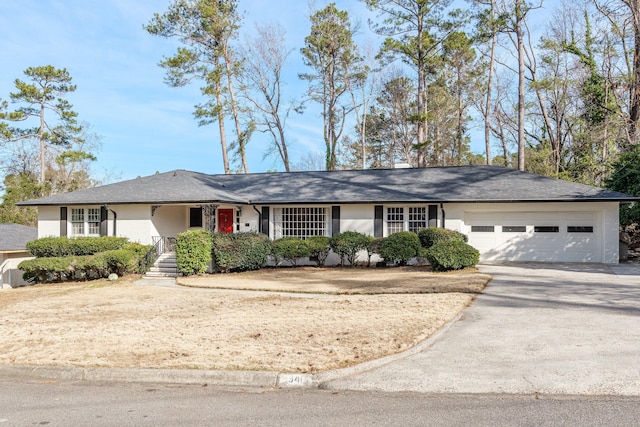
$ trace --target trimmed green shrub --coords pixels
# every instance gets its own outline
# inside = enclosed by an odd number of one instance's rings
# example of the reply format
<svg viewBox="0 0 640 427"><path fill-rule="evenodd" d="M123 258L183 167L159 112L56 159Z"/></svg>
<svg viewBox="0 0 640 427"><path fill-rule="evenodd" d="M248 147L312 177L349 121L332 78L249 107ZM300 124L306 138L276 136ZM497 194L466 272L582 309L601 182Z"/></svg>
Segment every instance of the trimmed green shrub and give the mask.
<svg viewBox="0 0 640 427"><path fill-rule="evenodd" d="M271 241L264 233L217 233L213 235L213 262L214 268L218 271L223 272L256 270L263 267L267 264L271 250Z"/></svg>
<svg viewBox="0 0 640 427"><path fill-rule="evenodd" d="M295 266L297 266L298 261L311 255L311 252L307 241L296 237L283 237L272 242L271 247L272 254L276 260L282 259L290 262Z"/></svg>
<svg viewBox="0 0 640 427"><path fill-rule="evenodd" d="M128 273L136 271L138 257L136 255L133 251L122 249L117 250L107 251L96 254L103 259L109 273L115 273L121 276Z"/></svg>
<svg viewBox="0 0 640 427"><path fill-rule="evenodd" d="M441 228L431 227L419 230L417 234L419 238L421 246L427 249L439 242L457 240L465 243L468 241L468 237L464 234L457 231Z"/></svg>
<svg viewBox="0 0 640 427"><path fill-rule="evenodd" d="M176 253L176 259L178 270L185 275L201 274L207 271L208 263L211 259L212 245L212 234L205 230L189 230L177 235L176 245L175 249Z"/></svg>
<svg viewBox="0 0 640 427"><path fill-rule="evenodd" d="M341 257L341 265L344 265L345 258L351 266L355 265L355 260L359 251L366 249L370 240L369 236L362 233L351 231L345 231L347 232L340 233L333 236L330 241L330 246L334 253L335 253Z"/></svg>
<svg viewBox="0 0 640 427"><path fill-rule="evenodd" d="M45 257L53 257L76 256L90 255L101 252L120 249L128 242L127 238L110 236L104 236L100 237L80 237L76 238L58 237L47 237L28 242L26 246L33 256L40 258Z"/></svg>
<svg viewBox="0 0 640 427"><path fill-rule="evenodd" d="M81 278L88 279L106 277L108 276L110 272L108 268L106 259L102 253L98 253L90 256L76 257L75 264L76 278Z"/></svg>
<svg viewBox="0 0 640 427"><path fill-rule="evenodd" d="M148 260L146 255L155 248L151 245L143 245L139 243L133 242L128 242L120 249L129 251L133 253L135 261L132 272L142 274L146 272L150 266L155 260L157 256L155 249Z"/></svg>
<svg viewBox="0 0 640 427"><path fill-rule="evenodd" d="M421 248L420 241L416 233L408 231L403 231L392 234L384 239L380 244L378 252L386 262L390 262L397 263L405 266L408 261L417 256Z"/></svg>
<svg viewBox="0 0 640 427"><path fill-rule="evenodd" d="M89 279L107 277L111 272L120 275L136 272L141 258L138 251L123 249L119 249L82 256L50 257L38 258L21 262L18 267L24 272L23 276L24 280L39 282L53 282L66 280Z"/></svg>
<svg viewBox="0 0 640 427"><path fill-rule="evenodd" d="M384 238L380 237L381 238L376 238L372 236L368 236L369 238L369 243L366 248L367 254L367 267L371 267L371 259L374 254L379 254L380 245L381 245L384 240Z"/></svg>
<svg viewBox="0 0 640 427"><path fill-rule="evenodd" d="M331 239L327 236L313 236L305 238L310 250L310 256L315 258L317 266L324 266L325 263L331 249L329 245Z"/></svg>
<svg viewBox="0 0 640 427"><path fill-rule="evenodd" d="M76 257L49 257L45 258L38 258L31 260L22 261L17 267L23 271L23 278L28 281L43 282L51 282L72 279L75 271L74 264Z"/></svg>
<svg viewBox="0 0 640 427"><path fill-rule="evenodd" d="M434 271L441 271L458 270L469 267L475 266L479 261L479 251L461 240L451 240L436 243L425 252L426 257Z"/></svg>

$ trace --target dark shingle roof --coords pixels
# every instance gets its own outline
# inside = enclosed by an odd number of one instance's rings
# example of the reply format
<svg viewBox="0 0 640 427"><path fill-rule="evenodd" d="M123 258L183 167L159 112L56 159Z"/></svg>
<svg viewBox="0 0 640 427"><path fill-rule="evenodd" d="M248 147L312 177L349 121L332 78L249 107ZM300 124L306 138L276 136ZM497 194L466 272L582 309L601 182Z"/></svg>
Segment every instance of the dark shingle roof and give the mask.
<svg viewBox="0 0 640 427"><path fill-rule="evenodd" d="M624 194L596 187L569 182L497 166L465 166L404 169L388 169L352 171L267 173L235 175L210 175L180 170L21 203L27 205L117 204L140 203L234 203L273 204L332 203L451 202L535 202L560 201L634 201L639 199Z"/></svg>
<svg viewBox="0 0 640 427"><path fill-rule="evenodd" d="M38 228L15 224L0 223L0 251L12 251L25 250L27 242L37 239L38 235L37 229Z"/></svg>

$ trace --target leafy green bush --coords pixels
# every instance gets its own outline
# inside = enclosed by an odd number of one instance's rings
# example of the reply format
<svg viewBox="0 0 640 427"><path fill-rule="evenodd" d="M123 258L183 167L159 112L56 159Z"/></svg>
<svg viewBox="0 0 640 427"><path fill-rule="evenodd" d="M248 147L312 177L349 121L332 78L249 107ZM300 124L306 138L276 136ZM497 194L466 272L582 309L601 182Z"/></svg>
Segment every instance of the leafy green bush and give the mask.
<svg viewBox="0 0 640 427"><path fill-rule="evenodd" d="M259 233L217 233L213 235L213 260L214 268L218 271L225 272L254 270L262 268L267 264L271 250L271 243L267 235Z"/></svg>
<svg viewBox="0 0 640 427"><path fill-rule="evenodd" d="M312 236L305 239L308 245L310 250L310 256L316 259L317 266L324 266L325 263L331 249L329 245L331 239L327 236Z"/></svg>
<svg viewBox="0 0 640 427"><path fill-rule="evenodd" d="M384 240L384 238L380 237L381 238L377 238L370 236L369 237L369 243L366 248L367 254L367 267L371 267L371 259L374 254L379 254L380 246Z"/></svg>
<svg viewBox="0 0 640 427"><path fill-rule="evenodd" d="M77 238L57 237L47 237L28 242L26 247L30 251L32 255L39 258L44 257L53 257L76 256L91 255L100 252L119 249L123 247L128 242L127 238L108 236L100 237L81 237Z"/></svg>
<svg viewBox="0 0 640 427"><path fill-rule="evenodd" d="M136 272L140 258L139 251L123 249L101 252L92 255L59 257L45 257L21 262L17 268L22 269L24 279L37 282L53 282L66 280L89 279L107 277L111 272L120 275Z"/></svg>
<svg viewBox="0 0 640 427"><path fill-rule="evenodd" d="M133 253L135 261L135 265L133 267L133 272L141 274L145 273L157 257L155 250L151 255L151 257L147 259L147 254L153 249L153 245L143 245L139 243L133 242L129 242L124 245L121 249L129 251Z"/></svg>
<svg viewBox="0 0 640 427"><path fill-rule="evenodd" d="M479 260L479 251L461 240L451 240L436 243L425 252L426 257L434 271L442 271L457 270L475 266Z"/></svg>
<svg viewBox="0 0 640 427"><path fill-rule="evenodd" d="M201 274L207 271L208 263L211 259L212 245L212 234L205 230L189 230L177 235L176 245L175 249L176 253L176 259L178 270L185 275Z"/></svg>
<svg viewBox="0 0 640 427"><path fill-rule="evenodd" d="M421 247L420 241L416 233L408 231L404 231L395 233L387 237L380 243L378 252L386 262L391 262L398 263L405 266L408 261L417 256Z"/></svg>
<svg viewBox="0 0 640 427"><path fill-rule="evenodd" d="M104 261L109 273L115 273L120 276L135 271L137 266L137 261L138 259L133 251L122 249L116 250L101 252L99 255Z"/></svg>
<svg viewBox="0 0 640 427"><path fill-rule="evenodd" d="M455 240L466 243L468 240L467 236L457 231L441 228L432 227L419 230L417 234L419 238L421 246L427 249L439 242Z"/></svg>
<svg viewBox="0 0 640 427"><path fill-rule="evenodd" d="M75 264L76 278L90 279L95 278L107 277L110 273L104 253L98 253L90 256L76 257Z"/></svg>
<svg viewBox="0 0 640 427"><path fill-rule="evenodd" d="M290 262L295 266L297 266L298 261L303 258L310 256L311 252L307 241L296 237L283 237L272 242L271 248L274 259L282 259Z"/></svg>
<svg viewBox="0 0 640 427"><path fill-rule="evenodd" d="M17 267L23 271L23 278L28 281L45 282L61 281L73 278L75 270L74 265L75 257L49 257L45 258L39 258L23 261Z"/></svg>
<svg viewBox="0 0 640 427"><path fill-rule="evenodd" d="M330 241L330 246L334 253L335 253L341 257L341 265L344 265L345 258L351 266L355 265L355 260L359 251L366 249L370 241L370 237L362 233L351 231L345 231L347 232L340 233L333 236Z"/></svg>

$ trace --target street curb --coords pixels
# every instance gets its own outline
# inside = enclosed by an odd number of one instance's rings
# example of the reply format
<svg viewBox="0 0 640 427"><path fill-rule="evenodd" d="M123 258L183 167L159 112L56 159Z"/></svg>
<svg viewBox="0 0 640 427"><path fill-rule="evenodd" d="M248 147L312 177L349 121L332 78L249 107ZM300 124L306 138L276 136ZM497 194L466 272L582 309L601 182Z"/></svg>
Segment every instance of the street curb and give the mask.
<svg viewBox="0 0 640 427"><path fill-rule="evenodd" d="M175 369L140 369L118 368L83 368L12 366L0 366L0 379L60 380L67 381L113 382L168 383L191 384L201 384L227 386L275 387L278 383L279 374L274 372L250 371L183 370Z"/></svg>
<svg viewBox="0 0 640 427"><path fill-rule="evenodd" d="M366 362L350 367L313 374L280 373L265 371L238 371L128 368L92 368L41 366L0 366L0 380L36 380L102 382L154 383L195 384L205 384L215 386L240 386L274 388L324 388L327 382L367 371L420 352L434 344L446 331L462 317L462 311L432 335L415 346L403 352Z"/></svg>

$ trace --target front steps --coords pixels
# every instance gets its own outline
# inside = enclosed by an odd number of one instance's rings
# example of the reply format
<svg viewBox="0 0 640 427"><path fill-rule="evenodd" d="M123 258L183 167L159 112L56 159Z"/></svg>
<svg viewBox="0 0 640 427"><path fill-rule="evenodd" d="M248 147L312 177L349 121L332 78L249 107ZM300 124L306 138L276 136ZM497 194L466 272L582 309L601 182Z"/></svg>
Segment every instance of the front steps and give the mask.
<svg viewBox="0 0 640 427"><path fill-rule="evenodd" d="M178 271L177 266L176 257L175 253L164 253L159 256L149 271L145 273L144 278L174 278L182 275Z"/></svg>

